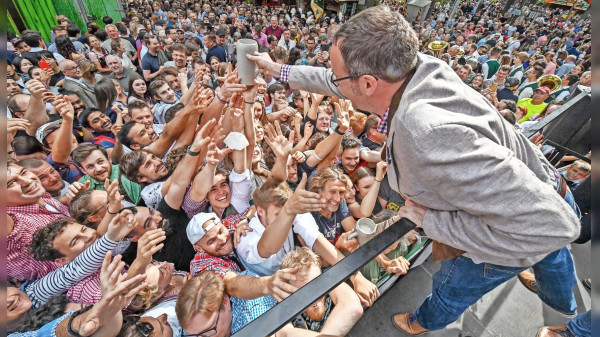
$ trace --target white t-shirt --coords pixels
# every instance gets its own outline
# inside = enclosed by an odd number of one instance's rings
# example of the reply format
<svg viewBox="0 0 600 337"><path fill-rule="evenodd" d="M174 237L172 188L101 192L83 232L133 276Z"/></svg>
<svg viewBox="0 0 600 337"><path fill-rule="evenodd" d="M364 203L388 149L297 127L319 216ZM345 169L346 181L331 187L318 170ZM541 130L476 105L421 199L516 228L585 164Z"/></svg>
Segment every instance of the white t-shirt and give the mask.
<svg viewBox="0 0 600 337"><path fill-rule="evenodd" d="M321 234L318 226L311 213L304 213L296 216L293 222L292 227L283 245L279 251L268 258L262 258L258 252L258 243L266 228L262 224L257 216L251 219L249 226L254 230L246 233L246 236L242 236L241 240L237 248L237 252L243 265L250 271L261 276L266 276L274 274L279 269L284 258L288 253L294 250L294 233L299 234L311 250L314 243Z"/></svg>

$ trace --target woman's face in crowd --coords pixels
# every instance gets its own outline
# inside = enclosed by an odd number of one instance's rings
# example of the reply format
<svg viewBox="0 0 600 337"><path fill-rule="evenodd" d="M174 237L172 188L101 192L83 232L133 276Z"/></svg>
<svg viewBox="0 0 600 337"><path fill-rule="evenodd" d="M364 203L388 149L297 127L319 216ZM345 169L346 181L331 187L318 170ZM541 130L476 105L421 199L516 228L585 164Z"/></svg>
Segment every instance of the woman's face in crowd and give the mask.
<svg viewBox="0 0 600 337"><path fill-rule="evenodd" d="M475 76L472 80L471 84L472 83L475 86L480 87L483 83L483 77L479 76Z"/></svg>
<svg viewBox="0 0 600 337"><path fill-rule="evenodd" d="M260 162L262 158L262 153L260 148L257 144L254 148L252 160L252 163L255 164Z"/></svg>
<svg viewBox="0 0 600 337"><path fill-rule="evenodd" d="M218 209L224 209L229 206L230 202L230 188L228 183L225 177L221 174L217 174L214 179L214 183L211 189L208 193L207 198L211 206Z"/></svg>
<svg viewBox="0 0 600 337"><path fill-rule="evenodd" d="M255 124L255 134L256 142L261 142L264 138L264 130L262 126L258 124Z"/></svg>
<svg viewBox="0 0 600 337"><path fill-rule="evenodd" d="M22 59L20 62L20 68L22 73L27 73L30 68L34 66L33 65L28 59Z"/></svg>
<svg viewBox="0 0 600 337"><path fill-rule="evenodd" d="M88 38L89 43L92 48L100 48L100 42L98 38L92 35L91 34Z"/></svg>
<svg viewBox="0 0 600 337"><path fill-rule="evenodd" d="M146 92L147 88L146 84L145 84L144 80L140 79L139 80L135 80L132 84L132 87L134 91L138 96L143 97Z"/></svg>
<svg viewBox="0 0 600 337"><path fill-rule="evenodd" d="M253 112L254 120L260 120L261 115L262 117L263 111L262 104L258 102L255 102L253 106Z"/></svg>
<svg viewBox="0 0 600 337"><path fill-rule="evenodd" d="M12 287L7 287L7 313L8 325L9 329L17 326L25 317L28 311L32 305L31 301L25 293L16 288Z"/></svg>
<svg viewBox="0 0 600 337"><path fill-rule="evenodd" d="M114 80L112 80L113 84L114 84L117 91L118 96L119 95L123 93L123 89L118 81Z"/></svg>
<svg viewBox="0 0 600 337"><path fill-rule="evenodd" d="M37 67L32 70L31 77L39 81L41 80L42 74L43 72L41 68L37 68Z"/></svg>
<svg viewBox="0 0 600 337"><path fill-rule="evenodd" d="M355 202L356 202L356 187L354 186L351 188L350 188L348 192L345 196L346 201L347 205L349 205Z"/></svg>
<svg viewBox="0 0 600 337"><path fill-rule="evenodd" d="M375 178L372 176L368 176L358 180L358 181L356 185L356 189L361 198L364 198L367 194L371 188L374 182Z"/></svg>
<svg viewBox="0 0 600 337"><path fill-rule="evenodd" d="M140 318L140 322L144 322L148 323L152 325L153 329L148 337L173 337L173 331L170 325L167 320L167 315L166 313L156 318L147 316Z"/></svg>
<svg viewBox="0 0 600 337"><path fill-rule="evenodd" d="M318 115L316 129L321 132L328 132L331 124L331 119L329 115L325 112L320 112Z"/></svg>
<svg viewBox="0 0 600 337"><path fill-rule="evenodd" d="M215 58L210 61L210 63L211 67L214 72L217 72L219 67L219 60Z"/></svg>

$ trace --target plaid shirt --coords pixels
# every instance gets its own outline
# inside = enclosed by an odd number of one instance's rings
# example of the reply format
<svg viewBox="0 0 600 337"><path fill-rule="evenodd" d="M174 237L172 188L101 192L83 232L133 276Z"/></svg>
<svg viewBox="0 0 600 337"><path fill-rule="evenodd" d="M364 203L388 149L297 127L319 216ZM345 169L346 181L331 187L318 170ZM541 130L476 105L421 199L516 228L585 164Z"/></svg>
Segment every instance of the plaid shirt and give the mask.
<svg viewBox="0 0 600 337"><path fill-rule="evenodd" d="M241 299L230 296L232 311L232 326L231 331L233 334L273 307L278 303L276 301L272 296L268 295L259 298L250 300L246 299ZM255 277L259 277L249 271L243 272L238 275L247 275Z"/></svg>
<svg viewBox="0 0 600 337"><path fill-rule="evenodd" d="M238 264L237 258L234 250L230 255L216 257L203 252L196 252L194 258L190 263L190 272L191 276L194 276L205 270L213 270L223 278L230 271L241 272L240 266ZM232 236L235 231L238 224L246 214L246 212L226 217L222 222Z"/></svg>
<svg viewBox="0 0 600 337"><path fill-rule="evenodd" d="M280 82L288 82L289 77L290 73L291 65L287 65L285 64L283 65L282 65L279 78Z"/></svg>
<svg viewBox="0 0 600 337"><path fill-rule="evenodd" d="M383 116L382 116L379 124L377 128L377 131L381 133L386 134L388 133L388 125L387 121L389 113L389 107L385 112Z"/></svg>
<svg viewBox="0 0 600 337"><path fill-rule="evenodd" d="M92 305L98 302L102 297L102 292L100 280L100 274L101 270L100 268L92 274L80 281L70 288L66 294L66 296L71 302L76 303L83 303L87 304Z"/></svg>
<svg viewBox="0 0 600 337"><path fill-rule="evenodd" d="M57 219L69 217L68 207L53 198L47 193L42 196L42 200L47 204L55 208L58 212L53 211L42 205L38 204L34 204L23 206L7 206L7 214L14 220L14 228L7 238L7 267L8 277L15 278L21 280L34 280L40 278L61 266L53 261L37 261L32 258L32 254L28 246L31 244L33 235L37 230L46 226Z"/></svg>

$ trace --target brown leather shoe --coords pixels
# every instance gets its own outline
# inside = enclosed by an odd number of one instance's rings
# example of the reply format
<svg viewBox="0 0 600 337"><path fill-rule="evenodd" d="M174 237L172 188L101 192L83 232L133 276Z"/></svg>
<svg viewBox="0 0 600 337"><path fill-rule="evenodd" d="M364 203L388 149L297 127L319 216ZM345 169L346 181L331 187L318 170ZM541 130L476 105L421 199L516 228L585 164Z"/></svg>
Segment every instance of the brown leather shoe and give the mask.
<svg viewBox="0 0 600 337"><path fill-rule="evenodd" d="M538 337L574 337L574 335L567 329L565 325L561 326L551 326L543 327L539 330L537 335L535 336Z"/></svg>
<svg viewBox="0 0 600 337"><path fill-rule="evenodd" d="M400 314L396 314L391 317L393 325L411 335L420 335L424 333L429 331L421 326L414 315L407 313Z"/></svg>
<svg viewBox="0 0 600 337"><path fill-rule="evenodd" d="M518 278L521 283L529 290L532 292L537 294L538 290L537 285L534 274L526 270L518 274Z"/></svg>

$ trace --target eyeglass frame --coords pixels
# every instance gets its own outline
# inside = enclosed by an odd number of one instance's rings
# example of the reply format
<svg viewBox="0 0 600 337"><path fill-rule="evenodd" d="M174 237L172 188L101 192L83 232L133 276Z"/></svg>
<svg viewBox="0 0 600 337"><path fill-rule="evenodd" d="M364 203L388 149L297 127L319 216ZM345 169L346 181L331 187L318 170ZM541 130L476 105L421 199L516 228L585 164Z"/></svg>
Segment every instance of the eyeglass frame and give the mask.
<svg viewBox="0 0 600 337"><path fill-rule="evenodd" d="M216 322L214 326L199 333L195 334L188 334L183 328L180 337L210 337L216 335L218 331L217 330L218 325L220 317L220 314L223 308L223 302L222 302L218 312L218 314ZM212 331L212 334L208 334L206 333L211 333Z"/></svg>
<svg viewBox="0 0 600 337"><path fill-rule="evenodd" d="M80 67L81 66L77 65L76 66L72 68L68 68L68 69L66 68L63 70L70 71L77 69L80 69Z"/></svg>
<svg viewBox="0 0 600 337"><path fill-rule="evenodd" d="M93 216L95 215L101 210L106 207L108 207L110 201L108 199L102 206L92 213L88 215L88 218ZM90 220L86 221L88 223L91 221L88 221Z"/></svg>
<svg viewBox="0 0 600 337"><path fill-rule="evenodd" d="M341 81L358 78L362 76L368 75L371 76L376 79L377 82L378 80L379 79L375 76L370 74L356 74L340 78L339 79L337 78L334 79L335 75L332 71L330 77L330 81L335 87L339 87L339 84L337 84Z"/></svg>
<svg viewBox="0 0 600 337"><path fill-rule="evenodd" d="M139 321L139 320L135 323L136 329L137 331L141 333L144 337L149 337L152 333L154 330L154 326L148 322Z"/></svg>

